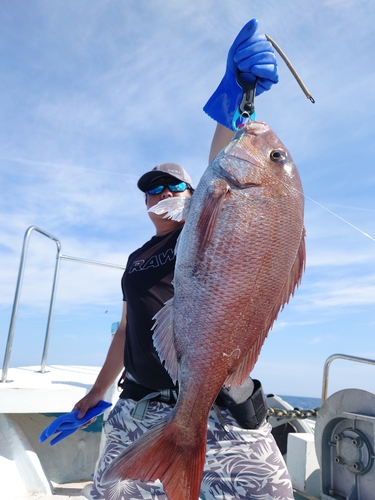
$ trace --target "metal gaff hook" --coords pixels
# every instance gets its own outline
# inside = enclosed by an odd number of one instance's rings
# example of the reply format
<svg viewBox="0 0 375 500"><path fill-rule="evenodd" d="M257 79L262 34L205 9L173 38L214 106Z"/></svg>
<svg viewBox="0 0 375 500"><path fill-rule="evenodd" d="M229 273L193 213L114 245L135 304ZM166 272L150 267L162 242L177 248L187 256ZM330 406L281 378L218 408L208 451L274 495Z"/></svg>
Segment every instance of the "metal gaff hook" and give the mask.
<svg viewBox="0 0 375 500"><path fill-rule="evenodd" d="M308 90L304 84L302 80L283 51L282 50L274 40L266 34L265 35L266 39L267 39L282 58L291 72L304 93L309 100L313 103L315 103L315 101L311 94Z"/></svg>

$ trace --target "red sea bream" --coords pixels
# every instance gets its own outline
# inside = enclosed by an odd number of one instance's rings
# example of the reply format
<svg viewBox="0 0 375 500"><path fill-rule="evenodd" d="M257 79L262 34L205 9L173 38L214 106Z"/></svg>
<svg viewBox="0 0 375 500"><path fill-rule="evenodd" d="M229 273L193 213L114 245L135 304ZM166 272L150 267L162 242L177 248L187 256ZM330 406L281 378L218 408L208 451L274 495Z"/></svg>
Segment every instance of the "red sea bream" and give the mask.
<svg viewBox="0 0 375 500"><path fill-rule="evenodd" d="M160 202L153 210L171 217L187 217L178 245L174 283L175 295L156 316L154 344L173 379L179 382L180 392L177 404L171 414L139 439L117 458L106 474L106 481L129 478L145 481L160 479L170 500L198 500L204 464L208 414L222 385L238 385L244 382L254 367L265 339L280 310L288 301L301 279L305 263L304 198L298 172L288 151L268 126L261 122L251 122L237 132L233 140L209 165L191 199L186 198L183 214L175 215L172 204L181 203L180 197Z"/></svg>

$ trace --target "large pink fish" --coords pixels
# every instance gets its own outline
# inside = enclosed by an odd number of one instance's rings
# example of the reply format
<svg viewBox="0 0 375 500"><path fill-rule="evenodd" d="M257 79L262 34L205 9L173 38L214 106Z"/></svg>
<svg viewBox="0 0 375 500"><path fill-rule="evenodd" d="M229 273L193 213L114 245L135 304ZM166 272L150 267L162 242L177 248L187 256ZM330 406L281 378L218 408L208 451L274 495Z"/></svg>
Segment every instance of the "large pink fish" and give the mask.
<svg viewBox="0 0 375 500"><path fill-rule="evenodd" d="M188 212L186 205L182 214L174 214L173 205L181 202L181 197L160 202L154 210L177 218L186 216L186 222L179 241L174 282L175 295L157 315L154 343L172 378L179 381L180 393L176 406L168 418L164 419L127 449L106 473L106 481L130 478L146 481L160 479L169 498L173 500L198 500L205 458L208 414L222 385L238 385L244 382L254 367L265 339L280 310L288 301L301 279L305 263L304 225L303 220L304 200L299 174L288 151L265 123L251 122L240 130L229 145L208 166L192 198Z"/></svg>

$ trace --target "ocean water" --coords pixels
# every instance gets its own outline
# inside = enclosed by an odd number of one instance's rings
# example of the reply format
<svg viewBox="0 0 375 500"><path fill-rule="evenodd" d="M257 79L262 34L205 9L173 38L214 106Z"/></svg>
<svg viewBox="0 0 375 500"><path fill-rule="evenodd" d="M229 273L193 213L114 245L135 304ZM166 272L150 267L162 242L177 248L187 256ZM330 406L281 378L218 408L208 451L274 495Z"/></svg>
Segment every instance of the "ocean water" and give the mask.
<svg viewBox="0 0 375 500"><path fill-rule="evenodd" d="M288 403L294 408L306 409L309 410L313 409L318 408L321 406L321 398L303 397L293 396L279 395L280 399L281 398Z"/></svg>

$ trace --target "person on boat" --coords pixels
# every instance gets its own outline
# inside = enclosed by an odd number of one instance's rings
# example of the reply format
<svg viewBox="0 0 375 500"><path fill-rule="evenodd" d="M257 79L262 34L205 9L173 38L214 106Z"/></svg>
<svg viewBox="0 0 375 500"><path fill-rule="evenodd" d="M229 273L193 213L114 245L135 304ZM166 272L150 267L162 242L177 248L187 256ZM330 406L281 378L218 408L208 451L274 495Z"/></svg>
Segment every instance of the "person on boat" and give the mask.
<svg viewBox="0 0 375 500"><path fill-rule="evenodd" d="M166 498L161 482L150 483L128 480L115 484L103 484L102 477L107 467L128 446L172 410L177 398L178 390L161 363L152 341L153 317L173 295L173 278L175 263L174 247L184 224L148 212L157 232L151 239L130 255L122 278L123 304L122 318L109 349L105 362L91 390L73 407L80 410L78 418L83 418L86 412L104 398L106 392L123 370L119 383L122 391L104 426L106 441L96 468L91 498L95 500L106 499L133 499ZM209 416L206 460L200 493L204 499L230 498L241 499L293 500L291 482L280 452L271 433L271 427L266 421L266 404L259 382L250 379L233 394L223 388ZM257 20L251 20L239 33L229 51L226 72L218 87L204 107L204 111L217 122L210 152L210 162L233 138L232 121L243 92L236 81L236 71L244 80L253 81L257 78L257 94L267 91L278 81L277 64L272 47L263 34L257 33ZM167 197L191 196L195 190L190 176L182 166L174 163L164 163L145 173L138 181L138 188L145 193L147 210ZM245 419L236 413L236 405L246 402L248 413ZM228 401L232 404L229 412Z"/></svg>

